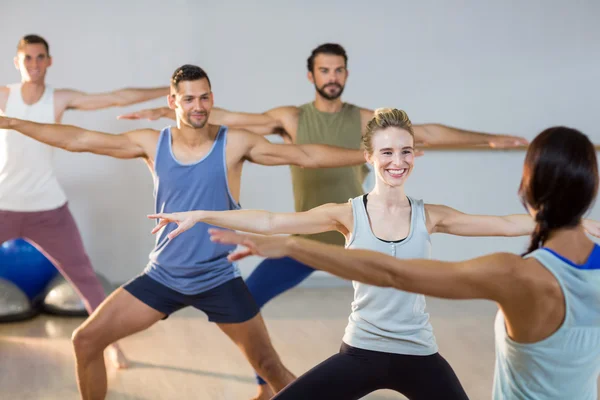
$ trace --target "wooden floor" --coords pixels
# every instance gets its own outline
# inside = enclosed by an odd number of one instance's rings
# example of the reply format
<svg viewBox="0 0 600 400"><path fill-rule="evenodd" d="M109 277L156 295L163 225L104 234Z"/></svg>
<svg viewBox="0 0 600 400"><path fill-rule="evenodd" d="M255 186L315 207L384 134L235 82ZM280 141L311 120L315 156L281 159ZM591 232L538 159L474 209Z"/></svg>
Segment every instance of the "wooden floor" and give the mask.
<svg viewBox="0 0 600 400"><path fill-rule="evenodd" d="M187 309L141 333L125 339L121 343L132 363L131 369L117 372L109 367L109 399L119 400L148 399L249 399L256 392L252 371L234 345L200 313L192 309ZM69 338L73 329L83 320L79 318L64 318L44 315L25 322L0 325L0 399L64 400L78 398L74 377L73 360ZM264 315L273 341L285 364L296 374L300 374L338 350L352 299L352 288L296 289L279 297L264 309ZM471 399L490 399L494 356L492 325L496 307L492 303L479 301L446 301L429 298L428 307L441 352L454 368ZM402 395L387 391L378 391L364 398L369 400L404 399Z"/></svg>

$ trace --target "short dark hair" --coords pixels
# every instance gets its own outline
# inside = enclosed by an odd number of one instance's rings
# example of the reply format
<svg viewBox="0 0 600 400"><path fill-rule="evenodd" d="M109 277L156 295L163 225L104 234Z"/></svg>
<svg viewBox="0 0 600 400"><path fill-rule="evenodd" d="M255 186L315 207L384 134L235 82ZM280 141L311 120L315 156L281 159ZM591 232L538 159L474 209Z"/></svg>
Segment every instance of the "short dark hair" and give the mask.
<svg viewBox="0 0 600 400"><path fill-rule="evenodd" d="M344 62L347 67L348 58L345 49L341 45L334 43L326 43L319 46L313 50L311 54L307 60L307 67L309 72L314 72L314 61L317 55L322 54L327 54L341 56L344 58Z"/></svg>
<svg viewBox="0 0 600 400"><path fill-rule="evenodd" d="M176 69L172 76L171 81L171 86L176 89L178 88L178 84L183 81L192 81L204 79L207 79L210 88L211 86L210 80L207 74L203 69L199 67L194 65L186 64Z"/></svg>
<svg viewBox="0 0 600 400"><path fill-rule="evenodd" d="M42 37L38 35L32 34L22 37L19 41L17 47L17 52L23 50L26 45L31 44L42 44L45 46L47 53L48 57L50 55L49 50L49 45L47 41Z"/></svg>
<svg viewBox="0 0 600 400"><path fill-rule="evenodd" d="M547 240L552 230L576 226L595 201L599 184L598 167L595 148L589 138L578 130L561 126L547 129L538 135L529 146L525 160L523 174L519 190L522 203L536 211L536 227L531 236L531 241L528 252L534 251Z"/></svg>

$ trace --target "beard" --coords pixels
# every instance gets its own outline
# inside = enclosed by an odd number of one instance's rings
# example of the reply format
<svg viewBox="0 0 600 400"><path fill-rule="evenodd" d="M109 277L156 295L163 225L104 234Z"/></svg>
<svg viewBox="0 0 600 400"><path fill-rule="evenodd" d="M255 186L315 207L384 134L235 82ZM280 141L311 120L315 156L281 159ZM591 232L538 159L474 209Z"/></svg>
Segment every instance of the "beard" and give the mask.
<svg viewBox="0 0 600 400"><path fill-rule="evenodd" d="M320 88L315 85L315 88L318 93L323 97L328 100L334 100L338 98L342 95L344 88L345 87L337 83L330 83L325 85ZM338 91L333 94L328 93L325 89L332 86L338 88Z"/></svg>
<svg viewBox="0 0 600 400"><path fill-rule="evenodd" d="M207 124L208 120L208 114L206 113L199 113L206 118L200 121L197 120L192 118L192 114L191 112L187 114L187 118L189 125L193 127L194 128L202 128Z"/></svg>

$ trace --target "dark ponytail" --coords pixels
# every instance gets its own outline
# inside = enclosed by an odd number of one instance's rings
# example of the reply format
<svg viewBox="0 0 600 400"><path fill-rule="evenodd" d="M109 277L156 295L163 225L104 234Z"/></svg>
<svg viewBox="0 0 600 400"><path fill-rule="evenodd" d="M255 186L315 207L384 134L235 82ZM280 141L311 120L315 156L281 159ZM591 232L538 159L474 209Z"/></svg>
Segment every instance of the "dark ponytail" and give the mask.
<svg viewBox="0 0 600 400"><path fill-rule="evenodd" d="M532 232L530 244L526 254L534 251L541 247L548 238L550 232L550 228L545 211L545 208L543 208L536 214L535 223L536 221L536 226L533 232Z"/></svg>
<svg viewBox="0 0 600 400"><path fill-rule="evenodd" d="M519 193L522 202L528 210L535 214L536 227L532 233L528 253L537 249L547 241L553 230L577 226L595 200L598 189L598 169L595 148L586 135L574 129L563 127L554 127L545 130L534 139L528 148Z"/></svg>

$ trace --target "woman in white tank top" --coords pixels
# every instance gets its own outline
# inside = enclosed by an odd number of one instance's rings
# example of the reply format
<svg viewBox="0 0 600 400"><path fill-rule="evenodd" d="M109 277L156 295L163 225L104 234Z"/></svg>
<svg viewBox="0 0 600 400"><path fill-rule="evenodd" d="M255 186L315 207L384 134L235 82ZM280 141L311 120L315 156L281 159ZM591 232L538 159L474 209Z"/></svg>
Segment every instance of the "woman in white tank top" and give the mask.
<svg viewBox="0 0 600 400"><path fill-rule="evenodd" d="M343 204L328 204L303 213L275 213L253 210L241 210L221 212L197 211L183 213L150 215L162 219L152 232L156 232L171 221L180 225L171 235L171 239L200 221L225 228L265 234L293 233L306 234L337 230L346 237L346 248L374 250L397 259L430 258L430 233L445 233L464 236L512 236L529 235L540 229L530 215L486 216L464 214L446 206L426 204L405 195L404 184L413 169L414 145L411 122L403 111L392 109L378 110L368 126L363 142L366 158L376 171L376 185L372 192ZM355 297L340 352L308 372L277 395L277 399L304 398L309 391L311 398L357 399L372 391L385 388L399 391L411 399L439 399L467 398L451 367L438 353L425 305L424 297L417 291L405 286L394 288L389 276L383 281L371 278L371 265L359 267L352 261L353 268L330 268L308 256L300 261L348 278L351 270L359 279L354 279ZM285 238L272 238L277 250L269 248L269 240L262 242L261 237L254 237L243 243L250 249L235 258L258 252L266 256L283 256ZM441 280L444 290L463 296L454 286ZM586 220L588 230L596 232L598 224ZM267 246L259 251L253 247L252 240ZM344 250L334 247L337 253ZM228 240L240 240L234 236Z"/></svg>
<svg viewBox="0 0 600 400"><path fill-rule="evenodd" d="M519 194L524 205L536 222L530 246L524 257L506 253L499 253L459 262L445 262L429 260L401 260L377 252L348 250L295 238L254 236L214 230L212 239L219 242L244 245L248 248L230 256L232 261L252 254L273 258L290 257L311 266L340 276L374 285L450 299L487 299L496 302L499 307L495 325L496 351L493 398L497 400L598 399L597 381L600 374L600 248L586 236L583 217L596 199L598 188L598 166L594 146L586 136L577 130L556 126L546 130L536 137L528 149Z"/></svg>

